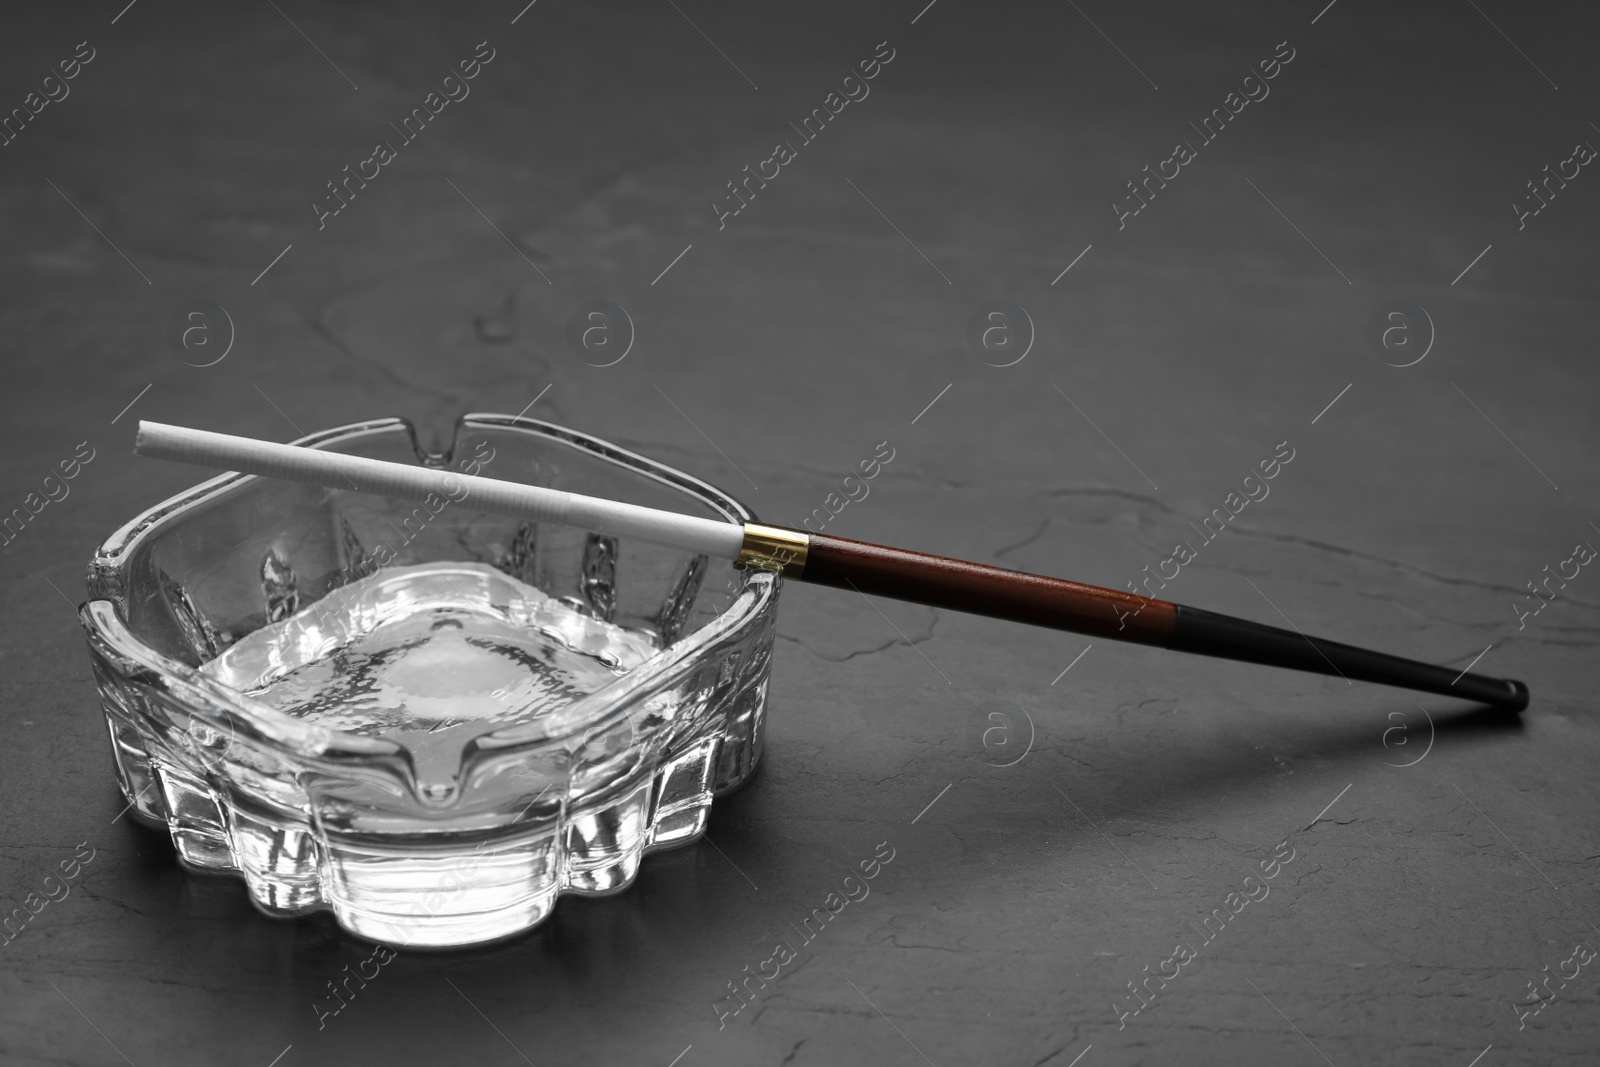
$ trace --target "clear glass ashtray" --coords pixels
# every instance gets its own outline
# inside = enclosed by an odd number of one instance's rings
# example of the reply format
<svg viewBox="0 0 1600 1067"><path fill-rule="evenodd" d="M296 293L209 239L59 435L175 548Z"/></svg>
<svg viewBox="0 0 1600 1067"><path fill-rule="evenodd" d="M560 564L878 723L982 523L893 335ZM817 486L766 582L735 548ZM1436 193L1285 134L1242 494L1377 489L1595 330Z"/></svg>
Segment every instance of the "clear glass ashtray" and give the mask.
<svg viewBox="0 0 1600 1067"><path fill-rule="evenodd" d="M645 853L687 844L702 834L714 796L736 789L754 773L760 754L779 579L772 573L608 535L481 514L441 495L418 503L226 473L141 513L100 546L88 568L89 599L80 612L106 717L120 786L138 819L168 831L180 861L192 870L241 874L256 905L274 917L328 909L348 932L394 945L450 948L505 938L541 923L561 894L604 895L629 886ZM296 442L325 450L508 479L741 523L755 518L740 502L707 483L596 438L534 419L479 414L462 417L446 453L425 453L405 419L383 419L326 430Z"/></svg>

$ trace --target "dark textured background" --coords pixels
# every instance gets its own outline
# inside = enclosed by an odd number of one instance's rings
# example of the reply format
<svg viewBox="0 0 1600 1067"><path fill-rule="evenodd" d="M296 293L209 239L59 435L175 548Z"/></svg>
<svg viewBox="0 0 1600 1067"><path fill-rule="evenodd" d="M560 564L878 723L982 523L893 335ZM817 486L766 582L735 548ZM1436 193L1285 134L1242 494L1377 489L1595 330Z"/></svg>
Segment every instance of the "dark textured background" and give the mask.
<svg viewBox="0 0 1600 1067"><path fill-rule="evenodd" d="M1587 569L1519 633L1511 604L1527 583L1598 533L1593 297L1600 178L1586 170L1519 233L1509 203L1597 128L1594 14L1575 4L1336 2L1277 4L978 4L965 0L862 5L536 3L456 4L188 4L115 0L0 15L0 107L11 108L84 38L98 56L0 157L4 511L87 438L97 458L0 556L7 608L0 620L0 907L12 909L82 840L98 850L75 890L0 950L0 1058L15 1064L521 1063L550 1064L1020 1064L1535 1064L1596 1062L1597 985L1592 966L1520 1031L1513 1006L1581 940L1597 946L1594 674L1600 575ZM341 968L369 954L325 919L277 922L254 913L238 880L185 876L164 839L120 819L105 733L73 611L90 548L127 517L196 479L129 454L135 420L146 417L275 438L377 415L407 414L436 442L464 410L517 412L549 385L532 413L609 437L734 489L769 520L796 522L884 439L897 457L828 531L1118 586L1157 560L1282 440L1297 458L1167 592L1178 600L1463 667L1527 679L1535 698L1519 726L1392 690L1115 645L1081 638L794 586L785 591L763 773L714 812L709 843L649 859L631 891L604 901L565 900L537 932L487 952L402 956L319 1033L310 1001ZM886 38L897 57L831 128L719 234L708 202ZM495 61L345 212L317 233L309 203L484 38ZM1285 39L1297 58L1172 185L1119 233L1108 203ZM761 998L720 1032L711 1004L881 841L897 858ZM1296 859L1154 1004L1119 1030L1111 1002L1287 837ZM998 297L1028 308L1038 339L1021 364L997 370L967 351L962 329L977 303ZM1379 363L1363 338L1369 312L1400 297L1424 304L1438 331L1427 359L1402 371ZM627 307L639 337L622 364L594 369L563 344L567 314L597 296ZM190 298L224 305L238 336L222 364L197 370L167 350L166 316ZM990 699L1022 705L1037 733L1022 762L994 768L968 742L969 719Z"/></svg>

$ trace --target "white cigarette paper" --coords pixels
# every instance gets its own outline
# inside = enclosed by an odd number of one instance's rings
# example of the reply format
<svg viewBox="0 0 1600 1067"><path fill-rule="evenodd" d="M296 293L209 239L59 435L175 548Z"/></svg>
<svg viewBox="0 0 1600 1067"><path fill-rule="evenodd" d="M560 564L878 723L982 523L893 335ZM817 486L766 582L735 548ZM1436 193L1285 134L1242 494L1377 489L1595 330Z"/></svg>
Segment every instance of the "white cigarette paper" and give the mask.
<svg viewBox="0 0 1600 1067"><path fill-rule="evenodd" d="M629 537L693 553L733 559L738 557L744 536L742 524L703 518L530 485L163 424L140 421L134 450L139 455L273 478L417 501L436 493L472 510L515 518L572 526L597 532Z"/></svg>

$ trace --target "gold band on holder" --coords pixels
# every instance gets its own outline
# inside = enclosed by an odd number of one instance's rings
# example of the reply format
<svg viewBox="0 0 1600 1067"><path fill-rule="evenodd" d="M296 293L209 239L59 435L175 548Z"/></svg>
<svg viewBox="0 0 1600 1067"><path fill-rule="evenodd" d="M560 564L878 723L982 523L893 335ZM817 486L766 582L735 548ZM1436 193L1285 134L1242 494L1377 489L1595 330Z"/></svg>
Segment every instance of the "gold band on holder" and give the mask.
<svg viewBox="0 0 1600 1067"><path fill-rule="evenodd" d="M804 571L809 545L809 535L800 531L746 522L740 552L733 565L742 569L756 569L780 572L784 577L799 578Z"/></svg>

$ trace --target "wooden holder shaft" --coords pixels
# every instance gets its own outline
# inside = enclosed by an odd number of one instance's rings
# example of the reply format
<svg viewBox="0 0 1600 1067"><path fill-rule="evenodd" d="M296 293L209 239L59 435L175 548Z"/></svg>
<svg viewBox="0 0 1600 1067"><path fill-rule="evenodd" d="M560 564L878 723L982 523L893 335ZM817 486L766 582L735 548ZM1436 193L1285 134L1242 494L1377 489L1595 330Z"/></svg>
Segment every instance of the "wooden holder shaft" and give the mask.
<svg viewBox="0 0 1600 1067"><path fill-rule="evenodd" d="M1527 707L1529 692L1521 682L1462 672L1159 600L1080 583L819 534L811 534L800 576L802 580L943 608L1185 652L1402 687L1483 703L1512 712Z"/></svg>
<svg viewBox="0 0 1600 1067"><path fill-rule="evenodd" d="M1175 604L1075 582L819 534L811 534L803 575L805 581L960 611L1160 647L1169 644L1176 616Z"/></svg>

